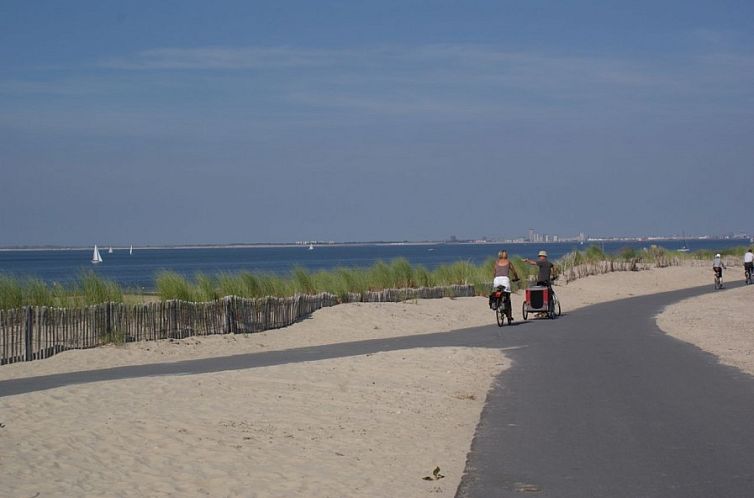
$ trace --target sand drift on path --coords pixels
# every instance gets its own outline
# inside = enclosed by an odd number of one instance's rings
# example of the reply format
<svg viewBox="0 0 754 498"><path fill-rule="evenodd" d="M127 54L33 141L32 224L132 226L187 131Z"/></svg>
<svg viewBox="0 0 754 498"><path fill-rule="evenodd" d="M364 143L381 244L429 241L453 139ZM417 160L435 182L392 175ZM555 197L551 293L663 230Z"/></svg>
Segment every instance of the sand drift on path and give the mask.
<svg viewBox="0 0 754 498"><path fill-rule="evenodd" d="M710 293L705 295L685 300L667 307L658 317L658 324L662 330L672 336L695 345L717 356L721 363L735 367L754 376L754 286L714 291L710 285Z"/></svg>

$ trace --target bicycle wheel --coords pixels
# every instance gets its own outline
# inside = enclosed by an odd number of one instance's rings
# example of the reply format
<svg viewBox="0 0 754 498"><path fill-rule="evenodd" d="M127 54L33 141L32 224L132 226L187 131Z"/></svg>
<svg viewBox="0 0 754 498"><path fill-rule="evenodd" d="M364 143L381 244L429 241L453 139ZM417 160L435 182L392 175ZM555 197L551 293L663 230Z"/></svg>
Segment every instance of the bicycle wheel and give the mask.
<svg viewBox="0 0 754 498"><path fill-rule="evenodd" d="M496 315L497 325L501 328L504 324L505 317L504 310L501 310L501 306L496 309Z"/></svg>
<svg viewBox="0 0 754 498"><path fill-rule="evenodd" d="M524 321L526 321L528 317L527 304L525 301L522 305L522 316Z"/></svg>
<svg viewBox="0 0 754 498"><path fill-rule="evenodd" d="M561 306L558 298L556 297L554 298L555 306L555 313L557 317L561 316Z"/></svg>

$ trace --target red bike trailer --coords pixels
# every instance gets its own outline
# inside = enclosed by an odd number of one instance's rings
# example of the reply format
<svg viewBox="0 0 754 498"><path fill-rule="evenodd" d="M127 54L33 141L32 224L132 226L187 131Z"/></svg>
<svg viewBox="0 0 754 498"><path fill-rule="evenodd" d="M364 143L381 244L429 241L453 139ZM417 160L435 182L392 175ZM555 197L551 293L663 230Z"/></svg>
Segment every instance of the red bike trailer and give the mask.
<svg viewBox="0 0 754 498"><path fill-rule="evenodd" d="M548 318L553 319L560 314L560 306L550 288L546 286L530 286L525 291L525 299L522 308L522 315L524 320L528 320L528 313L546 313Z"/></svg>

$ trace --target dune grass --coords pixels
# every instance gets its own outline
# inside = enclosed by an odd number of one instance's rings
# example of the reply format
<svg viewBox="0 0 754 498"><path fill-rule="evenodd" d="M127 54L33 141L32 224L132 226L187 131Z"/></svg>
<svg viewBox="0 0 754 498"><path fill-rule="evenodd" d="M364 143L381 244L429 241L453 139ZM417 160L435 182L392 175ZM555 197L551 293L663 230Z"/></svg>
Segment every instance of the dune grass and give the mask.
<svg viewBox="0 0 754 498"><path fill-rule="evenodd" d="M176 299L199 302L209 301L230 295L248 298L271 296L284 297L299 293L304 294L327 292L343 298L350 293L361 293L392 288L443 286L461 284L474 285L480 295L487 293L491 284L495 259L491 257L479 265L468 261L459 261L430 270L420 265L413 265L403 257L388 262L380 261L368 268L336 268L331 270L312 272L302 267L296 267L287 275L241 273L223 273L216 275L196 274L193 279L172 271L160 272L155 279L156 298L164 300ZM89 271L81 274L72 284L49 284L34 278L21 279L0 274L0 309L18 308L26 305L64 307L79 307L105 302L144 302L146 297L127 293L116 283ZM571 251L554 263L561 268L603 261L634 261L662 265L672 258L712 260L716 251L725 256L741 257L749 246L741 246L717 251L709 250L681 253L654 246L646 249L625 248L609 255L595 244L583 250ZM536 268L523 262L520 257L512 256L511 260L520 278L514 289L525 287L529 278L534 275Z"/></svg>
<svg viewBox="0 0 754 498"><path fill-rule="evenodd" d="M123 291L117 283L103 278L92 272L84 272L72 283L66 286L58 283L48 284L39 279L31 278L21 279L5 275L0 275L0 309L19 308L25 306L73 307L79 307L106 302L123 302Z"/></svg>
<svg viewBox="0 0 754 498"><path fill-rule="evenodd" d="M233 295L246 298L258 298L268 296L286 297L296 294L331 293L343 298L352 293L361 293L392 288L410 288L470 284L486 293L492 279L494 259L490 259L481 265L476 265L468 261L460 261L431 270L421 265L411 265L406 258L398 258L389 262L379 261L368 268L336 268L332 270L312 272L297 266L287 275L254 274L247 272L232 274L222 274L216 277L198 274L192 279L173 272L161 272L156 279L156 292L162 300L177 299L196 301L206 300L211 296ZM531 271L530 266L513 261L523 278Z"/></svg>

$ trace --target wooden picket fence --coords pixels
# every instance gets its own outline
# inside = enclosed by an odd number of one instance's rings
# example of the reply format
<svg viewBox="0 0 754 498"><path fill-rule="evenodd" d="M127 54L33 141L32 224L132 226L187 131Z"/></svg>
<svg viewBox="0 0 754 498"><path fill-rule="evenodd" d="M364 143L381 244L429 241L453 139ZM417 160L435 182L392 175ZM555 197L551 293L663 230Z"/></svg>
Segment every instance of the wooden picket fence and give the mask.
<svg viewBox="0 0 754 498"><path fill-rule="evenodd" d="M682 258L672 255L659 258L653 262L643 262L637 259L626 261L603 261L584 263L573 266L566 266L561 268L560 283L567 283L584 277L620 271L636 271L645 270L653 268L662 268L676 266L707 267L711 269L712 265L712 260L705 260ZM731 256L724 256L721 261L729 268L742 267L742 258Z"/></svg>
<svg viewBox="0 0 754 498"><path fill-rule="evenodd" d="M81 308L24 307L20 309L0 310L0 365L22 361L29 361L46 358L65 350L91 348L110 343L184 338L194 336L234 333L253 333L287 326L319 309L345 302L397 302L415 299L475 296L475 289L470 284L445 287L394 289L341 296L325 293L278 298L245 299L231 296L216 301L199 303L175 300L138 305L117 303L107 303Z"/></svg>
<svg viewBox="0 0 754 498"><path fill-rule="evenodd" d="M585 263L573 266L562 268L559 278L561 283L567 283L585 277L619 271L636 271L648 269L659 265L649 263L645 263L634 260L632 261L604 261Z"/></svg>

